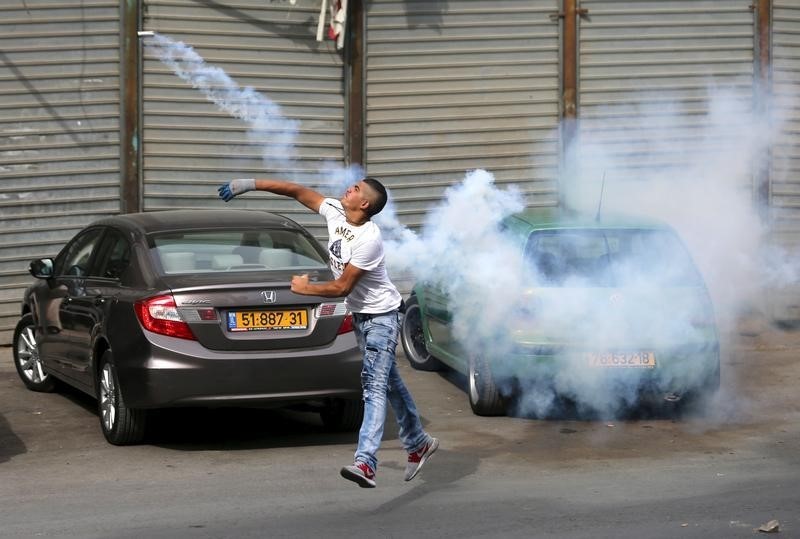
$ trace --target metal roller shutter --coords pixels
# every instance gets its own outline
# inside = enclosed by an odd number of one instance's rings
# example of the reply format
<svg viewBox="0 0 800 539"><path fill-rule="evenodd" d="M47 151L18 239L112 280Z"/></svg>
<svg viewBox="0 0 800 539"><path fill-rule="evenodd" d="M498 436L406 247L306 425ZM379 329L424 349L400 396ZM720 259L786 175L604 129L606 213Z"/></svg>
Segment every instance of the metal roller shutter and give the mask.
<svg viewBox="0 0 800 539"><path fill-rule="evenodd" d="M635 179L645 165L665 170L714 151L717 141L709 140L703 128L708 122L706 115L710 111L711 88L725 88L733 104L730 119L739 111L750 112L753 107L754 17L750 0L581 0L580 7L589 11L579 22L579 137L597 147L600 154L607 156L611 168L595 171L592 180L599 184L603 173L610 179ZM752 189L753 175L744 169L741 177L731 179L745 189Z"/></svg>
<svg viewBox="0 0 800 539"><path fill-rule="evenodd" d="M425 212L449 186L460 182L468 170L482 168L492 172L498 184L519 184L530 205L557 205L557 178L559 155L559 24L550 16L560 11L558 0L451 0L447 2L376 0L367 3L366 66L366 171L390 186L400 222L413 228L422 224Z"/></svg>
<svg viewBox="0 0 800 539"><path fill-rule="evenodd" d="M26 269L31 259L55 254L78 229L96 218L119 213L119 0L84 1L78 5L72 0L29 1L25 2L3 2L0 6L0 171L0 344L10 342L14 325L19 318L20 303L24 289L32 280Z"/></svg>
<svg viewBox="0 0 800 539"><path fill-rule="evenodd" d="M777 117L783 120L781 133L778 141L772 146L772 166L770 172L770 195L772 226L771 240L784 254L784 263L796 268L797 258L800 253L800 49L800 5L794 0L774 0L772 19L773 71L773 92ZM800 318L800 283L781 283L769 291L770 316L775 320L797 322Z"/></svg>
<svg viewBox="0 0 800 539"><path fill-rule="evenodd" d="M780 139L773 147L773 166L771 172L771 198L775 230L779 232L791 232L800 234L800 101L800 43L800 5L796 1L776 0L773 7L773 91L778 108L777 115L785 121Z"/></svg>
<svg viewBox="0 0 800 539"><path fill-rule="evenodd" d="M326 161L341 167L344 161L344 78L342 54L332 41L317 42L315 38L320 6L319 0L276 1L248 0L209 2L198 0L145 0L144 28L193 47L209 66L220 68L242 88L249 86L281 107L285 118L301 121L295 146L297 159L284 166L268 169L262 158L262 146L248 138L248 124L221 110L201 93L179 78L148 49L144 51L143 126L143 198L145 211L175 208L223 207L215 189L225 180L245 177L270 177L305 182L313 180ZM238 208L257 208L280 212L312 228L317 235L324 234L320 219L293 201L261 193L253 193L229 203Z"/></svg>

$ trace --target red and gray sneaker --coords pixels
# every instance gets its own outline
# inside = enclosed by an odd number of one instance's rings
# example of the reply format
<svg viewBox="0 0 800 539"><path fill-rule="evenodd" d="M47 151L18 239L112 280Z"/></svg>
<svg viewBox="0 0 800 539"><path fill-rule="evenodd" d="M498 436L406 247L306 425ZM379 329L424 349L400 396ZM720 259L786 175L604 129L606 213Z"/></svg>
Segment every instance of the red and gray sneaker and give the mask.
<svg viewBox="0 0 800 539"><path fill-rule="evenodd" d="M343 478L356 482L361 488L372 488L376 487L375 474L371 467L365 463L356 461L353 465L346 466L341 469L340 473Z"/></svg>
<svg viewBox="0 0 800 539"><path fill-rule="evenodd" d="M405 481L410 481L416 476L425 463L437 449L439 445L438 439L431 437L425 445L420 449L414 452L409 453L408 460L405 472Z"/></svg>

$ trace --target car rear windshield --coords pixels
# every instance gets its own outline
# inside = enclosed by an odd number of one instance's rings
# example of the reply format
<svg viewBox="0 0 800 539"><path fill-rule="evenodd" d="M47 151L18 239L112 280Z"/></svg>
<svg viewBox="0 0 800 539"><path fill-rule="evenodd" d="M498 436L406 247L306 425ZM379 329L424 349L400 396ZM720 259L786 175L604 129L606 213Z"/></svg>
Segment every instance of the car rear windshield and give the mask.
<svg viewBox="0 0 800 539"><path fill-rule="evenodd" d="M280 229L259 231L247 230L224 230L171 232L155 234L151 237L151 249L165 274L172 274L206 272L251 271L278 269L318 269L327 267L327 263L318 245L313 238L297 230Z"/></svg>
<svg viewBox="0 0 800 539"><path fill-rule="evenodd" d="M666 286L698 286L703 282L686 249L678 237L669 230L610 229L571 229L567 230L534 232L529 238L525 254L533 278L551 286L630 286L651 284Z"/></svg>

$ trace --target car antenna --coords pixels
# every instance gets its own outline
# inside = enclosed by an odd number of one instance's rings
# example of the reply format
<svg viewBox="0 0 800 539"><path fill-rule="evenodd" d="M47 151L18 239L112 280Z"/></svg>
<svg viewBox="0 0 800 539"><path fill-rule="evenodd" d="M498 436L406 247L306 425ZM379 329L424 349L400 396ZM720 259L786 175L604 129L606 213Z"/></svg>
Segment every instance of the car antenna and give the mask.
<svg viewBox="0 0 800 539"><path fill-rule="evenodd" d="M603 174L601 184L601 189L600 198L598 203L598 207L595 220L599 223L600 217L602 204L604 192L604 187L606 175L606 171L604 171Z"/></svg>

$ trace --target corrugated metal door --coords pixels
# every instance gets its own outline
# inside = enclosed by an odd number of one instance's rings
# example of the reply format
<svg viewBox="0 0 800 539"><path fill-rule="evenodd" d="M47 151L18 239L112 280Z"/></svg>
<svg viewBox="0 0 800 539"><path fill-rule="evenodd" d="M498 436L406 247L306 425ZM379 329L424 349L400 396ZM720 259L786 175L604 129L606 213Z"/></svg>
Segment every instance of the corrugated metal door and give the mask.
<svg viewBox="0 0 800 539"><path fill-rule="evenodd" d="M80 227L99 217L119 213L119 0L96 0L78 5L73 0L50 0L46 2L0 2L0 195L0 344L8 343L20 312L20 303L24 289L32 280L26 269L31 259L55 254Z"/></svg>
<svg viewBox="0 0 800 539"><path fill-rule="evenodd" d="M401 223L415 228L422 223L426 210L439 199L446 188L461 181L469 169L483 168L494 174L498 184L519 184L530 205L556 205L557 199L559 92L559 24L551 15L558 13L560 0L459 0L435 1L375 0L367 2L366 39L366 172L384 181L391 190Z"/></svg>
<svg viewBox="0 0 800 539"><path fill-rule="evenodd" d="M144 52L143 125L143 198L145 211L175 208L225 207L217 197L217 186L226 180L236 178L275 178L306 182L314 179L327 161L341 167L344 160L344 127L345 121L343 56L332 41L316 42L316 32L321 0L274 1L248 0L210 2L198 0L145 0L144 27L194 48L208 66L220 68L241 88L250 87L282 108L283 117L300 122L295 143L296 159L272 168L263 159L264 145L248 136L248 124L224 111L163 64L151 49ZM293 201L261 193L251 193L228 204L233 207L265 209L282 213L312 228L316 235L324 234L320 219Z"/></svg>
<svg viewBox="0 0 800 539"><path fill-rule="evenodd" d="M725 88L727 100L732 102L727 118L734 119L738 111L750 112L753 106L754 18L750 0L581 0L580 7L588 11L579 21L579 138L589 142L605 157L604 170L594 170L598 186L604 172L610 180L635 178L646 164L650 170L681 166L700 155L708 155L720 141L712 139L704 129L715 89ZM740 183L743 189L752 189L753 176L743 169L742 177L732 180Z"/></svg>
<svg viewBox="0 0 800 539"><path fill-rule="evenodd" d="M784 122L780 139L773 147L773 166L771 172L771 202L773 210L774 227L777 232L794 233L794 242L800 244L800 238L796 237L800 232L800 4L793 0L776 0L773 7L773 91L778 108L777 114Z"/></svg>
<svg viewBox="0 0 800 539"><path fill-rule="evenodd" d="M773 68L772 72L775 115L781 122L781 133L772 148L772 166L770 171L771 239L782 255L787 274L794 274L800 252L800 4L795 0L775 0L773 5L772 24ZM778 282L769 292L769 314L775 321L790 321L796 323L800 318L800 282Z"/></svg>

